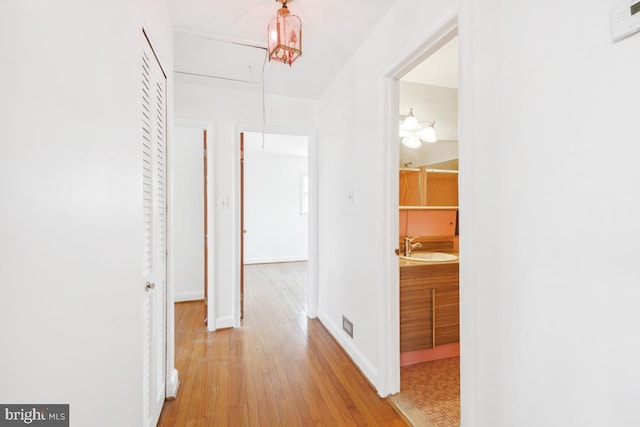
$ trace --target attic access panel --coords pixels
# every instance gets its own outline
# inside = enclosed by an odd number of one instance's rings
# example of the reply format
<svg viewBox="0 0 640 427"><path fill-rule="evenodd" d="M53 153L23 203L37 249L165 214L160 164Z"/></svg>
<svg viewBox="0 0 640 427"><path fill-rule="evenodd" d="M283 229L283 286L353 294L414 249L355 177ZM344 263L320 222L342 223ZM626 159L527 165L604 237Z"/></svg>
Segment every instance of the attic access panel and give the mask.
<svg viewBox="0 0 640 427"><path fill-rule="evenodd" d="M258 84L262 78L263 65L266 57L266 49L255 46L218 40L197 35L181 33L174 33L174 69L176 73Z"/></svg>

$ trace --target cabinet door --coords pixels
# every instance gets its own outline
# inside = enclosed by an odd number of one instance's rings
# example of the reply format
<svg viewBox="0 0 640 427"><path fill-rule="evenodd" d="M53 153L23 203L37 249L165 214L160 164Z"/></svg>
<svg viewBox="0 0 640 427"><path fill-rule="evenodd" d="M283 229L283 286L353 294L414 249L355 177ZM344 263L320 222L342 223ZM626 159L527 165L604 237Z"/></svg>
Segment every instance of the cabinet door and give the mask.
<svg viewBox="0 0 640 427"><path fill-rule="evenodd" d="M425 192L426 201L425 205L432 206L458 206L458 173L440 172L426 172L425 177Z"/></svg>
<svg viewBox="0 0 640 427"><path fill-rule="evenodd" d="M433 311L432 307L433 301L432 289L420 289L422 290L404 291L400 293L400 348L401 352L414 351L433 347Z"/></svg>
<svg viewBox="0 0 640 427"><path fill-rule="evenodd" d="M439 345L451 343L459 341L459 291L457 287L437 289L434 296L434 306L433 310L434 324L434 345Z"/></svg>
<svg viewBox="0 0 640 427"><path fill-rule="evenodd" d="M421 170L410 170L406 169L404 170L400 170L399 181L399 206L420 206L425 204L426 198L424 194L424 188L423 175Z"/></svg>

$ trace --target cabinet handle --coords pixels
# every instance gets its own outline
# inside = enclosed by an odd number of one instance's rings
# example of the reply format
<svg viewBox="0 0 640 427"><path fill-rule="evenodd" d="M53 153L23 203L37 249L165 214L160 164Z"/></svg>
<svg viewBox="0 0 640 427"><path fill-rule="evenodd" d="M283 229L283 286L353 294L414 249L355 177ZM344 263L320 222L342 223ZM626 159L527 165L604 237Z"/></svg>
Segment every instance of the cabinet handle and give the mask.
<svg viewBox="0 0 640 427"><path fill-rule="evenodd" d="M154 289L155 288L155 284L151 282L147 282L145 288L148 291L150 291Z"/></svg>
<svg viewBox="0 0 640 427"><path fill-rule="evenodd" d="M436 344L436 316L435 295L435 288L432 288L431 290L432 312L432 348L435 348Z"/></svg>

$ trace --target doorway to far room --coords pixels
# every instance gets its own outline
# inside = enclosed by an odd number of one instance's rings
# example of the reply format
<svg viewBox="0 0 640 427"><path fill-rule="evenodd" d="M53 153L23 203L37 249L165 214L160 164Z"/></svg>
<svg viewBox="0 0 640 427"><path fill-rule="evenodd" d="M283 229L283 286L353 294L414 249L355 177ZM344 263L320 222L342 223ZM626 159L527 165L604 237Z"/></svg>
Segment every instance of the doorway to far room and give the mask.
<svg viewBox="0 0 640 427"><path fill-rule="evenodd" d="M299 135L265 134L258 132L243 132L241 139L241 251L242 255L241 292L241 312L243 317L251 314L245 312L243 301L244 280L246 280L245 265L258 265L280 263L307 262L309 255L309 186L308 163L308 137Z"/></svg>

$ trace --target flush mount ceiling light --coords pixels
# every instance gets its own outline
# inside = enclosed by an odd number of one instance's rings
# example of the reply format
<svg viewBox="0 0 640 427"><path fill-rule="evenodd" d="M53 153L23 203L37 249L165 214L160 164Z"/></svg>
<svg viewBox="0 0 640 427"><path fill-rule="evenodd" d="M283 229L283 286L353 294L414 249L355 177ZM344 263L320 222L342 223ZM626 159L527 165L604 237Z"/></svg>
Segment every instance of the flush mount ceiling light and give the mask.
<svg viewBox="0 0 640 427"><path fill-rule="evenodd" d="M292 0L275 0L282 3L282 8L278 10L277 14L270 22L268 26L268 40L269 60L284 63L290 65L302 55L301 40L302 33L301 30L301 21L299 17L290 14L286 4Z"/></svg>
<svg viewBox="0 0 640 427"><path fill-rule="evenodd" d="M419 122L415 116L411 107L409 114L405 116L400 116L401 119L399 136L402 138L402 143L409 148L416 148L420 147L422 142L431 143L437 142L437 139L434 126L435 121L427 121Z"/></svg>

